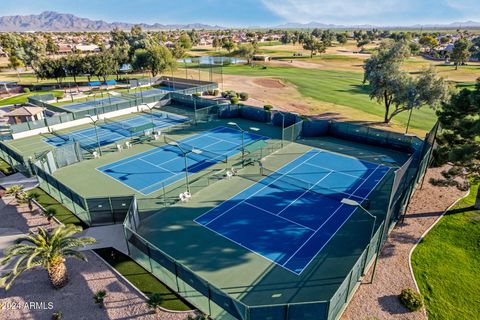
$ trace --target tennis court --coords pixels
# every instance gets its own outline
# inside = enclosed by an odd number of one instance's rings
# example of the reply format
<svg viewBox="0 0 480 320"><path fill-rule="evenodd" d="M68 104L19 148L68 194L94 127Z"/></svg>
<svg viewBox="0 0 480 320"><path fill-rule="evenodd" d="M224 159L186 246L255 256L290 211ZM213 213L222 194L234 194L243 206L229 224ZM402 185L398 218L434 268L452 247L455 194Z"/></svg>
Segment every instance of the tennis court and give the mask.
<svg viewBox="0 0 480 320"><path fill-rule="evenodd" d="M150 96L166 93L173 91L174 91L173 88L166 87L162 87L162 89L155 88L149 89L134 93L131 93L131 95L133 95L137 97Z"/></svg>
<svg viewBox="0 0 480 320"><path fill-rule="evenodd" d="M255 184L195 219L197 223L247 249L298 275L302 273L314 258L352 215L356 207L340 203L343 198L350 199L367 206L369 196L391 168L318 149L312 149L274 172L263 168L265 177Z"/></svg>
<svg viewBox="0 0 480 320"><path fill-rule="evenodd" d="M108 145L133 136L143 134L140 132L132 133L131 128L139 127L153 123L154 128L159 129L171 127L185 122L189 120L187 117L164 112L153 112L150 114L143 114L128 119L111 122L106 122L97 126L98 139L100 146ZM62 134L57 133L52 137L46 138L44 141L56 147L73 142L74 141L79 142L82 147L86 149L94 149L98 146L96 136L95 128L93 127Z"/></svg>
<svg viewBox="0 0 480 320"><path fill-rule="evenodd" d="M111 103L121 102L125 101L125 100L119 97L111 97L109 98L104 98L75 103L62 105L61 108L69 110L73 110L76 111L86 109L94 108L100 106L107 105Z"/></svg>
<svg viewBox="0 0 480 320"><path fill-rule="evenodd" d="M98 170L142 194L147 195L163 188L185 177L185 159L180 148L187 153L186 161L189 176L222 161L226 162L228 158L241 152L242 144L242 131L225 127L217 127L211 130L175 142L181 147L168 144L152 150L97 168ZM264 140L268 138L258 135L245 132L244 141L245 146L260 140ZM166 142L174 142L167 138Z"/></svg>

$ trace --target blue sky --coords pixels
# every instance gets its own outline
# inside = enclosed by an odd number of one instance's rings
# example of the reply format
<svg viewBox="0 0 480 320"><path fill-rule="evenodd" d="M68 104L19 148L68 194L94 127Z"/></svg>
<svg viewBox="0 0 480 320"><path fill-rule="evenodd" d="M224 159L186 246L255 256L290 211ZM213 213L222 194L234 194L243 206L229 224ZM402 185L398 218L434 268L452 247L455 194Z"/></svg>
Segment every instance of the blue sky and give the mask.
<svg viewBox="0 0 480 320"><path fill-rule="evenodd" d="M161 0L1 0L0 15L35 14L47 10L69 13L93 19L102 19L108 21L158 23L192 23L196 22L214 24L219 24L225 26L272 26L287 22L297 22L304 23L312 21L326 23L355 25L360 24L393 25L401 25L437 23L446 23L470 20L480 21L480 13L479 0L321 0Z"/></svg>

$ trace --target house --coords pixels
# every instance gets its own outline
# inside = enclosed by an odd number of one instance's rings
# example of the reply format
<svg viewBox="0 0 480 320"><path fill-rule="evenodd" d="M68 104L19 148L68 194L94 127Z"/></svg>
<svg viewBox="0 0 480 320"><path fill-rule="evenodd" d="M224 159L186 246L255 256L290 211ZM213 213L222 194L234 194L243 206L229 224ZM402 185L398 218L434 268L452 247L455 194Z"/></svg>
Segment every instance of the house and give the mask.
<svg viewBox="0 0 480 320"><path fill-rule="evenodd" d="M40 120L44 119L44 109L40 107L26 105L15 109L9 112L4 114L3 116L8 118L8 123L13 124L18 124L30 121Z"/></svg>
<svg viewBox="0 0 480 320"><path fill-rule="evenodd" d="M75 49L81 52L82 53L91 53L100 51L99 47L97 45L91 44L87 44L89 45L77 45L76 44Z"/></svg>

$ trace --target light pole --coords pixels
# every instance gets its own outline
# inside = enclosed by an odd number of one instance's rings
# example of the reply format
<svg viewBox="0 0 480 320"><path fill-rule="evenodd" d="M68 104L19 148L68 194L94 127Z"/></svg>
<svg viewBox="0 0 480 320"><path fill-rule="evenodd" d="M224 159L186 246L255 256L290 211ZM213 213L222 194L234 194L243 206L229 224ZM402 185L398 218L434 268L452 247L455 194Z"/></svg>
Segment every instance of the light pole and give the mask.
<svg viewBox="0 0 480 320"><path fill-rule="evenodd" d="M189 151L185 151L179 144L179 143L175 141L170 141L172 142L168 142L168 144L176 147L181 151L184 158L185 164L185 177L187 189L187 192L190 192L189 182L188 175L188 167L187 156L189 153L200 154L202 153L202 151L197 149L193 149Z"/></svg>
<svg viewBox="0 0 480 320"><path fill-rule="evenodd" d="M244 135L245 131L248 131L243 129L235 122L228 122L228 125L237 127L241 132L242 134L242 163L244 163L245 157L245 152ZM255 132L260 131L260 129L255 127L249 127L250 130Z"/></svg>
<svg viewBox="0 0 480 320"><path fill-rule="evenodd" d="M341 199L341 203L347 205L361 208L361 209L374 219L373 221L369 245L373 237L376 223L376 219L377 217L372 214L358 202L354 200L346 198ZM371 278L370 283L373 283L373 279L375 274L377 262L378 262L378 258L380 253L378 248L375 260ZM380 242L383 240L381 238L377 240Z"/></svg>
<svg viewBox="0 0 480 320"><path fill-rule="evenodd" d="M283 111L281 111L277 110L277 111L282 117L282 134L281 145L282 149L284 145L284 136L285 120L285 115Z"/></svg>
<svg viewBox="0 0 480 320"><path fill-rule="evenodd" d="M91 120L94 125L96 138L98 150L99 151L99 155L102 156L102 154L99 139L97 128L97 123L99 120L97 115L97 120L94 120L93 116L92 116L88 114L84 116L87 117Z"/></svg>

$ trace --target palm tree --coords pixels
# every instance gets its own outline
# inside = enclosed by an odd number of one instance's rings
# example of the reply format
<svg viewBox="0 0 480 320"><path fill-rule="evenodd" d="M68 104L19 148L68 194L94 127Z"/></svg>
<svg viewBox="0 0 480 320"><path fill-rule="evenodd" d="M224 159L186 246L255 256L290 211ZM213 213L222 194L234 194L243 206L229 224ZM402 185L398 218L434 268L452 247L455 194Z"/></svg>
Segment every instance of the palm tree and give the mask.
<svg viewBox="0 0 480 320"><path fill-rule="evenodd" d="M12 186L7 188L5 192L6 195L10 195L16 197L14 198L19 199L20 195L24 193L24 187L21 185L14 185Z"/></svg>
<svg viewBox="0 0 480 320"><path fill-rule="evenodd" d="M56 212L57 211L53 208L48 208L44 213L49 223L50 223L54 216L55 216Z"/></svg>
<svg viewBox="0 0 480 320"><path fill-rule="evenodd" d="M39 196L37 193L33 192L28 192L20 194L18 200L23 203L27 203L30 210L31 211L33 210L33 206L34 200L38 200Z"/></svg>
<svg viewBox="0 0 480 320"><path fill-rule="evenodd" d="M76 238L72 236L82 231L82 228L74 225L62 225L51 231L47 231L40 227L36 233L32 233L28 236L19 238L15 244L4 251L5 256L0 262L1 264L5 264L14 259L16 260L12 270L4 275L0 280L0 285L5 286L6 291L10 288L15 280L24 272L35 267L42 267L46 269L51 283L55 289L65 286L68 281L68 276L65 262L67 257L73 257L87 262L86 257L79 252L74 250L74 248L85 246L97 242L94 238L85 237L81 238Z"/></svg>

